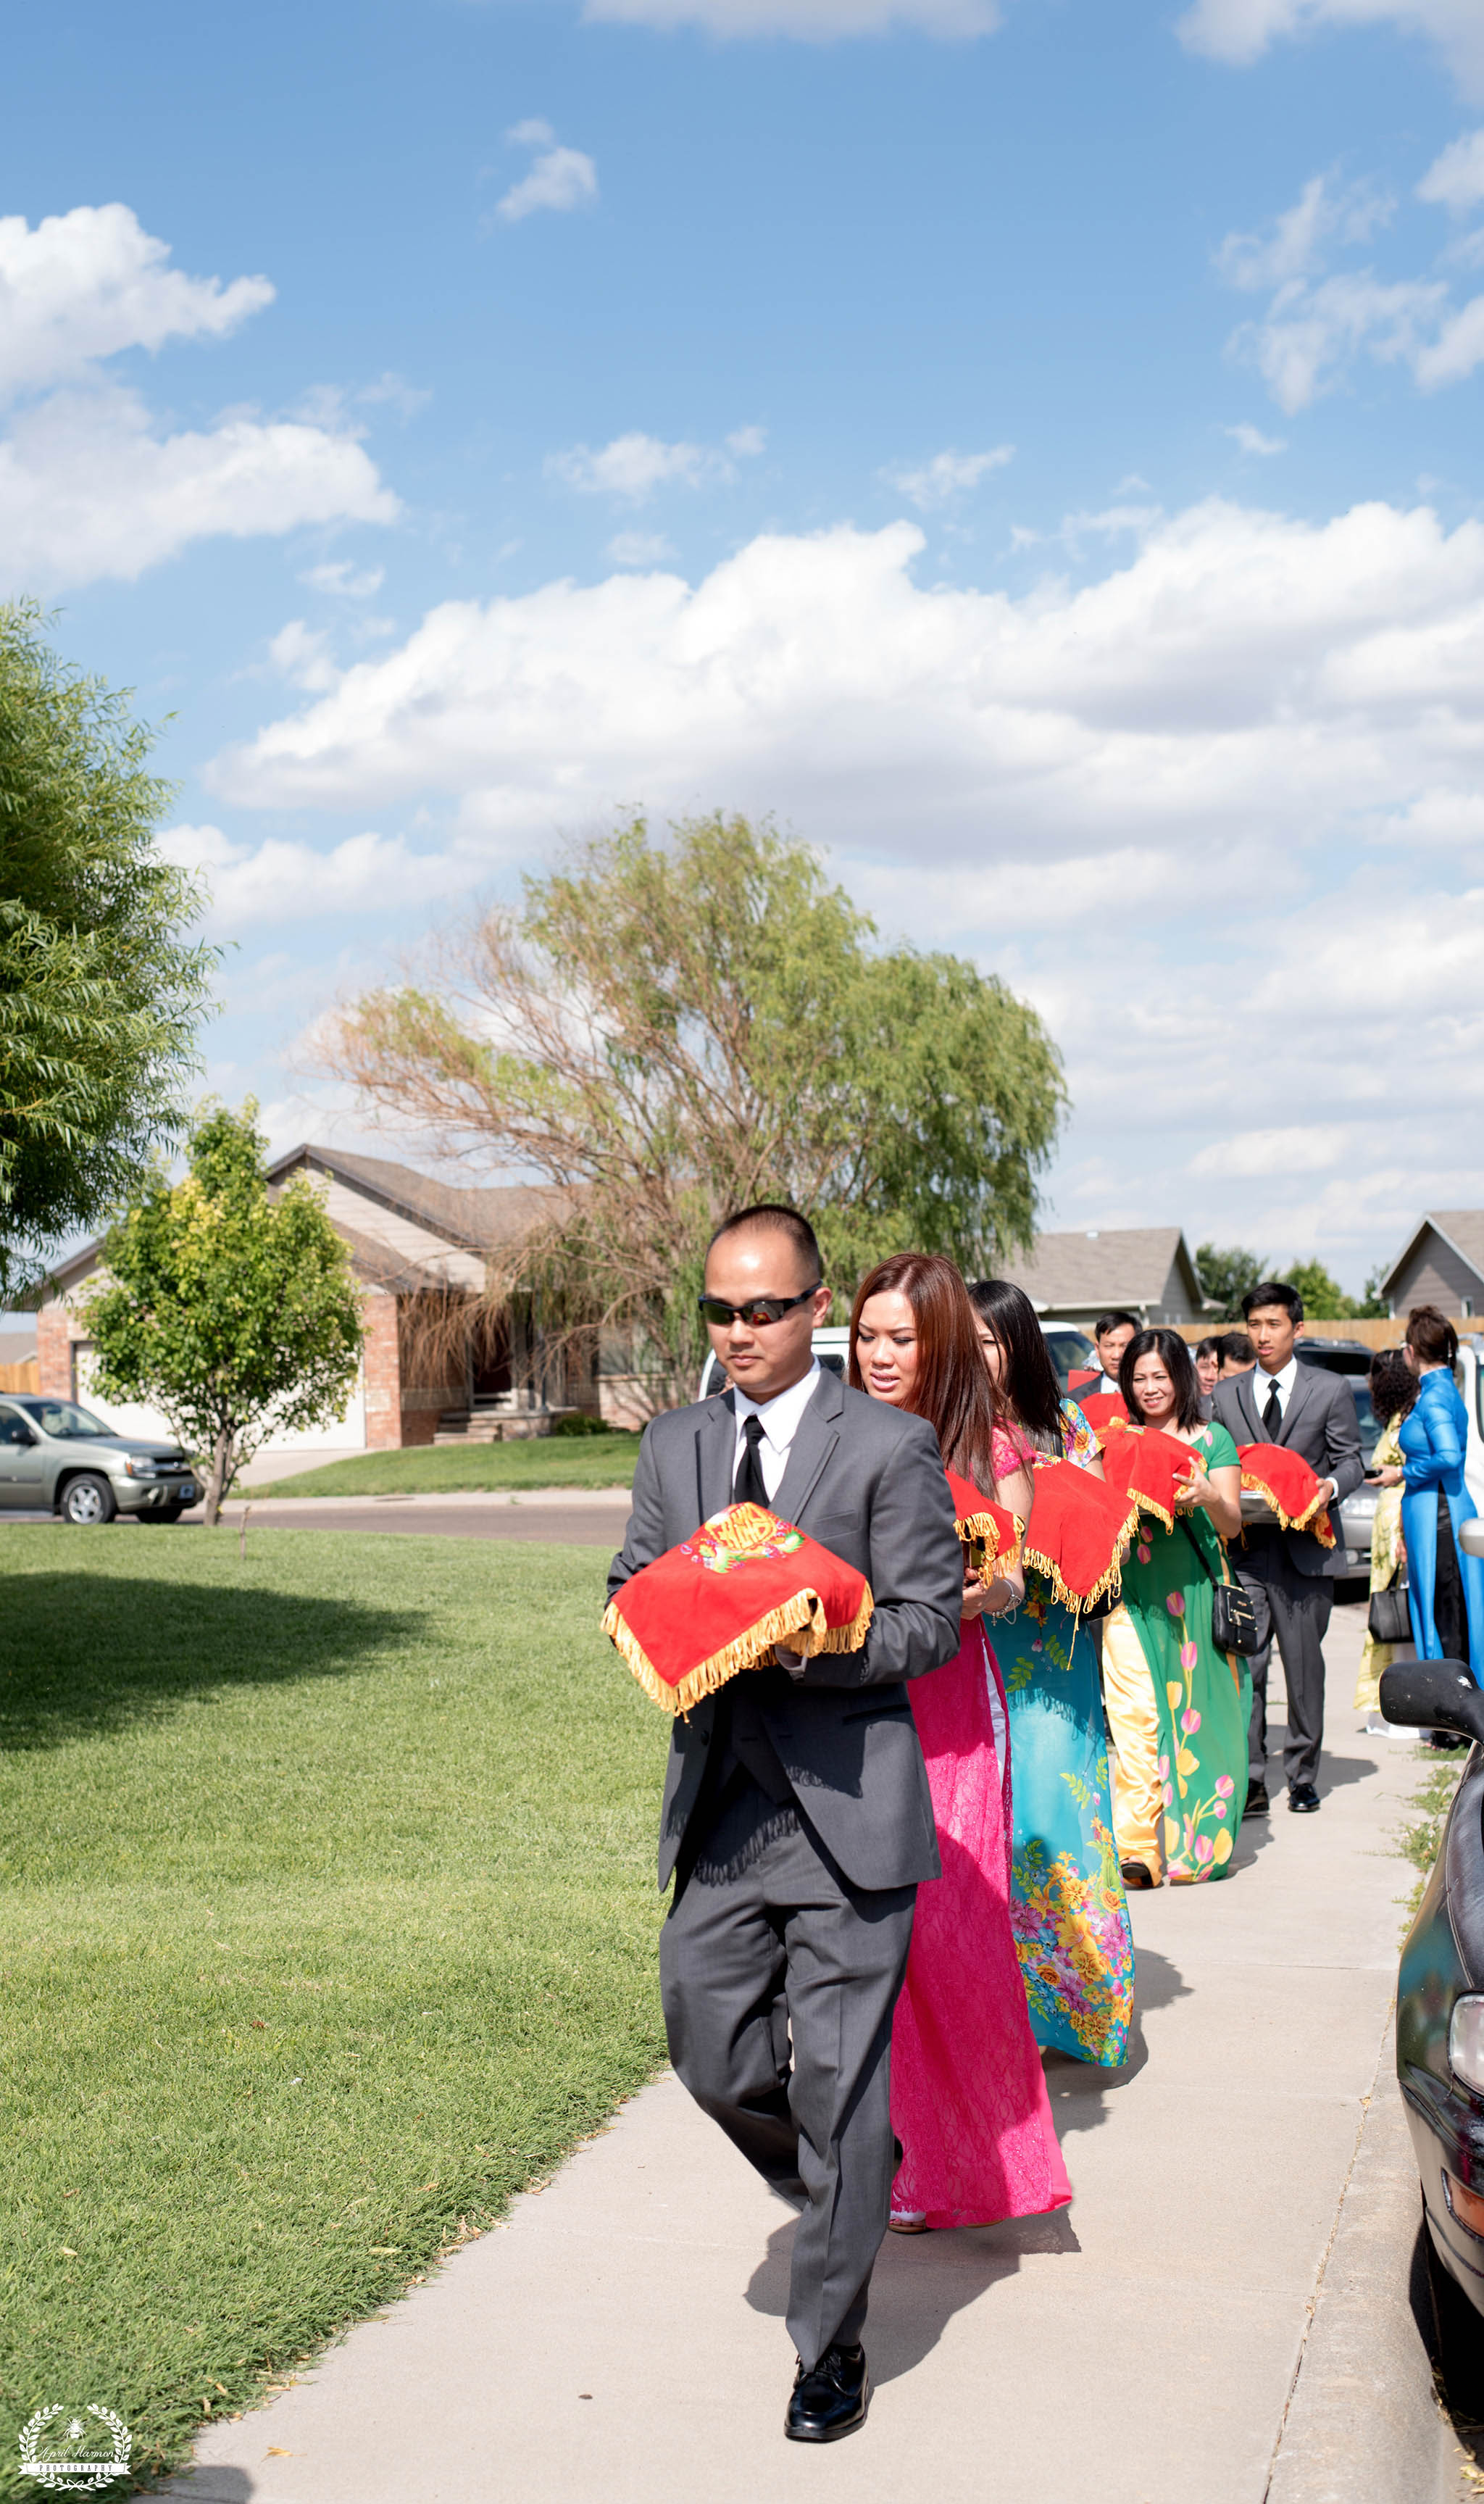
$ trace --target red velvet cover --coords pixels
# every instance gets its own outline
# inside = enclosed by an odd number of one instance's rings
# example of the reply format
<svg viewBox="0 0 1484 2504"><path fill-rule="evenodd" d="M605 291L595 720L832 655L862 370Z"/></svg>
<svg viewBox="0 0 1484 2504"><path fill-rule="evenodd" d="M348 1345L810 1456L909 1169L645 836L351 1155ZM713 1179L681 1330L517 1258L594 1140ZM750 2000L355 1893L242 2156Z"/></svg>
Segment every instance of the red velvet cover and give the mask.
<svg viewBox="0 0 1484 2504"><path fill-rule="evenodd" d="M1199 1456L1177 1438L1148 1427L1130 1427L1111 1439L1103 1453L1106 1483L1132 1499L1140 1511L1153 1513L1168 1528L1174 1528L1177 1491L1199 1463Z"/></svg>
<svg viewBox="0 0 1484 2504"><path fill-rule="evenodd" d="M1065 1460L1038 1464L1034 1472L1032 1514L1023 1539L1023 1562L1047 1577L1061 1603L1076 1612L1119 1588L1122 1564L1136 1526L1138 1508L1129 1492L1106 1483Z"/></svg>
<svg viewBox="0 0 1484 2504"><path fill-rule="evenodd" d="M1242 1487L1265 1495L1284 1529L1309 1529L1327 1548L1334 1546L1334 1537L1326 1502L1321 1493L1323 1482L1301 1454L1286 1446L1269 1443L1255 1443L1238 1446Z"/></svg>
<svg viewBox="0 0 1484 2504"><path fill-rule="evenodd" d="M1123 1431L1129 1423L1128 1410L1121 1395L1114 1393L1102 1393L1080 1398L1077 1403L1101 1447L1106 1449L1110 1436Z"/></svg>
<svg viewBox="0 0 1484 2504"><path fill-rule="evenodd" d="M602 1623L649 1697L671 1714L682 1713L742 1670L755 1666L779 1643L802 1654L858 1650L870 1625L874 1604L869 1584L858 1571L763 1507L735 1505L709 1518L693 1536L634 1575L610 1602Z"/></svg>
<svg viewBox="0 0 1484 2504"><path fill-rule="evenodd" d="M1024 1526L1019 1517L983 1494L975 1483L950 1470L947 1474L954 1504L955 1523L966 1551L969 1571L977 1571L985 1587L1014 1568L1019 1560Z"/></svg>

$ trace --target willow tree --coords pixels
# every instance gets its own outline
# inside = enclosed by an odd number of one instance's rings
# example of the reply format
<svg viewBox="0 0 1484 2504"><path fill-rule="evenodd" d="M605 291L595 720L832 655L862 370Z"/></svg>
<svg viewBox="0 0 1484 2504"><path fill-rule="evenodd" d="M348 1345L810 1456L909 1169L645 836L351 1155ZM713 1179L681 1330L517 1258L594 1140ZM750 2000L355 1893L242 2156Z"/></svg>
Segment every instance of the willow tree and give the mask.
<svg viewBox="0 0 1484 2504"><path fill-rule="evenodd" d="M199 899L191 880L160 859L153 838L172 792L146 769L153 735L130 716L127 696L64 665L42 638L40 610L24 603L0 608L0 1293L15 1291L54 1238L95 1224L140 1182L154 1150L185 1133L187 1082L196 1069L195 1032L206 1003L214 953L188 936Z"/></svg>
<svg viewBox="0 0 1484 2504"><path fill-rule="evenodd" d="M1065 1106L1059 1056L1035 1012L994 976L956 956L877 946L875 930L808 847L735 816L678 822L657 841L639 816L526 884L519 908L497 907L440 946L431 978L367 992L339 1014L325 1047L325 1063L373 1106L476 1165L535 1173L556 1187L547 1221L520 1251L492 1264L495 1291L538 1290L543 1334L596 1322L625 1331L647 1349L658 1400L690 1397L703 1345L695 1305L706 1239L726 1211L760 1198L791 1200L814 1219L832 1279L844 1292L875 1258L907 1245L947 1253L974 1270L1031 1239L1042 1170Z"/></svg>

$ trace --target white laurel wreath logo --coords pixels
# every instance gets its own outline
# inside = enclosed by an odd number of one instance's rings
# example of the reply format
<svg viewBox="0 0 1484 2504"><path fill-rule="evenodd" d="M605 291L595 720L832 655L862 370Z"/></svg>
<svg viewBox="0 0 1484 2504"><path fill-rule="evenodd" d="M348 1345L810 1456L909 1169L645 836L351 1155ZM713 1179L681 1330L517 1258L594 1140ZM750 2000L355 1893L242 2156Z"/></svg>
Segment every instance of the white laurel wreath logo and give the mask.
<svg viewBox="0 0 1484 2504"><path fill-rule="evenodd" d="M112 2431L113 2447L111 2459L43 2460L37 2457L41 2434L53 2420L66 2413L62 2403L38 2409L22 2428L19 2439L21 2472L53 2491L97 2492L128 2468L132 2442L128 2427L115 2411L96 2404L87 2404L86 2413ZM68 2432L83 2432L79 2418L74 2416Z"/></svg>

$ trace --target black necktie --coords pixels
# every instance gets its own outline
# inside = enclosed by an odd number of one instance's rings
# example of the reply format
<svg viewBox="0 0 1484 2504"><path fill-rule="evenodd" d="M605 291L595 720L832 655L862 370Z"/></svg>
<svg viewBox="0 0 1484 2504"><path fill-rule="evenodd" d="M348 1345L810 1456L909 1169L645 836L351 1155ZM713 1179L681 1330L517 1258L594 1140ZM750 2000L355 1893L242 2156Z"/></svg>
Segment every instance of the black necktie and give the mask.
<svg viewBox="0 0 1484 2504"><path fill-rule="evenodd" d="M1283 1419L1283 1410L1275 1378L1271 1385L1262 1412L1262 1421L1269 1435L1276 1440L1281 1430Z"/></svg>
<svg viewBox="0 0 1484 2504"><path fill-rule="evenodd" d="M744 1446L737 1469L732 1499L736 1505L748 1502L767 1509L769 1498L761 1467L760 1448L764 1429L757 1414L748 1414L743 1422Z"/></svg>

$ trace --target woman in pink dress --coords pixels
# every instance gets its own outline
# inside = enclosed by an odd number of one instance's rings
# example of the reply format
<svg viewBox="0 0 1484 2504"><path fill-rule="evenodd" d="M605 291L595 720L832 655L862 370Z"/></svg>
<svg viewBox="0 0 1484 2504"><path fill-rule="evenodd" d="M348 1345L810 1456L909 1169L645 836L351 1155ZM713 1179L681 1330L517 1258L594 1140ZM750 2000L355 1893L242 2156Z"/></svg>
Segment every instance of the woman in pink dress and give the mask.
<svg viewBox="0 0 1484 2504"><path fill-rule="evenodd" d="M891 2036L891 2108L904 2154L893 2189L890 2224L900 2233L979 2224L1053 2209L1071 2199L1029 2019L1010 1921L1012 1822L1007 1713L1002 1683L984 1621L1020 1597L1019 1572L989 1588L966 1574L961 1647L952 1662L911 1683L909 1693L929 1777L944 1875L919 1888L911 1953ZM1030 1510L1030 1473L1020 1465L996 1473L993 1403L967 1291L956 1267L941 1256L904 1254L878 1266L859 1287L851 1316L850 1383L932 1422L947 1465L1025 1519Z"/></svg>

